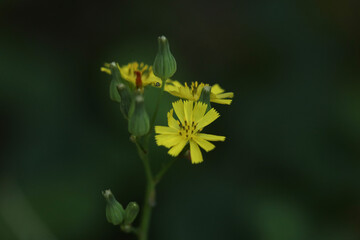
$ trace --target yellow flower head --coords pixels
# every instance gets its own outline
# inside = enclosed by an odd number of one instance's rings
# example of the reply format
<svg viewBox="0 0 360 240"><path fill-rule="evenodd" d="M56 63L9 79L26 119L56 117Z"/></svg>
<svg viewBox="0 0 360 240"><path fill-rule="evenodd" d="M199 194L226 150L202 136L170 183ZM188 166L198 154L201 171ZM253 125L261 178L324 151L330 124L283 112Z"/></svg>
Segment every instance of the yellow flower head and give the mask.
<svg viewBox="0 0 360 240"><path fill-rule="evenodd" d="M161 79L155 76L153 72L152 67L147 65L143 63L133 62L123 66L118 66L120 73L122 78L129 82L133 84L136 88L141 89L146 86L149 85L156 87L161 87L162 83Z"/></svg>
<svg viewBox="0 0 360 240"><path fill-rule="evenodd" d="M170 110L167 115L168 121L168 126L155 126L155 131L157 135L155 137L157 145L166 147L171 149L167 152L173 156L177 157L189 142L190 146L191 161L195 164L204 161L199 146L207 152L215 148L215 145L214 145L208 141L224 141L226 137L209 134L201 133L204 127L215 121L220 115L213 107L206 113L207 104L200 102L186 101L180 100L172 103L173 109ZM177 121L173 116L174 110L178 119Z"/></svg>
<svg viewBox="0 0 360 240"><path fill-rule="evenodd" d="M180 82L171 80L167 80L166 83L165 87L165 91L166 91L173 95L177 97L194 101L198 101L200 97L202 90L207 84L195 82L192 82L190 86L186 83L183 86ZM211 102L230 105L232 101L233 100L229 98L233 98L234 94L233 92L229 92L225 93L225 90L221 88L218 84L216 84L211 87L210 99L210 103Z"/></svg>

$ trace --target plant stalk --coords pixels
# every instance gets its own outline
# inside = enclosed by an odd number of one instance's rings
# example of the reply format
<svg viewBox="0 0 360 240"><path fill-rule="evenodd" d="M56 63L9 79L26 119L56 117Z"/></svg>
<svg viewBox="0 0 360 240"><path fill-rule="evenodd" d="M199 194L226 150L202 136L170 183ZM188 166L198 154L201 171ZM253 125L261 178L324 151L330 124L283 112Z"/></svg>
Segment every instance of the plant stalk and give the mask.
<svg viewBox="0 0 360 240"><path fill-rule="evenodd" d="M148 239L148 235L150 223L152 208L154 206L155 200L155 186L151 169L148 156L148 151L147 149L143 149L137 141L136 143L138 150L139 155L143 163L146 177L146 188L144 201L143 206L142 215L139 229L138 236L139 240L146 240Z"/></svg>
<svg viewBox="0 0 360 240"><path fill-rule="evenodd" d="M153 114L150 125L150 129L148 133L144 136L145 140L145 146L141 145L136 139L136 144L138 151L138 153L143 163L146 177L146 188L142 214L140 222L139 230L137 235L139 240L148 240L148 235L150 224L152 209L155 205L156 199L156 185L159 181L164 173L169 169L172 164L166 165L159 173L155 180L154 178L149 161L148 152L148 141L151 134L154 131L154 127L157 115L164 90L166 80L162 79L163 83L158 97L154 113Z"/></svg>

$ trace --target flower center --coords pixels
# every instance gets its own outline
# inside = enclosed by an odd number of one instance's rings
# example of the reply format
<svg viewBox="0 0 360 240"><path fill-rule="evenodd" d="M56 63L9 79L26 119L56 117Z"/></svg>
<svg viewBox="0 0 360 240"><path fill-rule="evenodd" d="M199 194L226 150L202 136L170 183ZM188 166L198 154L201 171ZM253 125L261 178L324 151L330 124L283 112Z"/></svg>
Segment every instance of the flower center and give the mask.
<svg viewBox="0 0 360 240"><path fill-rule="evenodd" d="M197 92L198 86L198 82L196 81L197 82L192 82L191 86L191 90L193 97Z"/></svg>
<svg viewBox="0 0 360 240"><path fill-rule="evenodd" d="M182 124L178 121L180 127L179 134L181 136L183 136L188 139L188 140L192 138L193 135L199 131L202 131L197 129L197 123L196 125L194 121L189 122L185 120L184 123L185 124Z"/></svg>
<svg viewBox="0 0 360 240"><path fill-rule="evenodd" d="M193 97L196 97L197 96L198 88L200 85L196 80L195 82L191 82L191 84L189 87L188 85L185 81L185 88L188 88Z"/></svg>
<svg viewBox="0 0 360 240"><path fill-rule="evenodd" d="M135 84L137 89L141 89L142 87L141 72L139 71L134 71L136 75L136 80Z"/></svg>

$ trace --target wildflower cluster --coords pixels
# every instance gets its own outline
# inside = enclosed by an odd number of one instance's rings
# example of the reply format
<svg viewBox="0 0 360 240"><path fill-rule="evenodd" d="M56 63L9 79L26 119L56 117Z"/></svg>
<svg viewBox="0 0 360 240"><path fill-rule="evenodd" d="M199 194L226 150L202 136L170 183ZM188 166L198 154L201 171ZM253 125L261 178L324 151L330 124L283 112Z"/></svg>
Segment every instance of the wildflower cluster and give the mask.
<svg viewBox="0 0 360 240"><path fill-rule="evenodd" d="M109 189L103 194L108 203L106 213L108 221L115 225L119 225L123 231L136 233L140 240L147 240L151 209L155 202L155 186L174 161L168 161L157 174L153 174L149 160L148 140L153 137L151 133L155 130L155 141L158 146L163 146L169 149L168 154L173 157L184 156L188 153L193 164L203 163L202 149L207 152L215 149L214 141L224 141L225 137L202 132L204 128L216 120L221 115L210 104L214 103L230 105L234 94L223 89L217 84L211 85L197 81L188 83L170 79L175 73L177 69L176 61L170 50L169 44L166 38L163 36L158 38L159 49L152 66L143 63L131 62L125 65L120 65L114 62L105 64L100 70L111 75L110 90L110 98L120 104L120 109L127 122L132 141L136 144L139 156L143 162L147 180L144 208L139 228L134 228L132 224L136 217L139 210L137 204L133 202L124 210L121 204L116 201ZM180 99L172 103L172 107L167 114L167 126L155 126L155 121L162 95L164 91ZM145 107L144 93L148 87L154 87L159 89L158 101L147 101L155 105L155 110L150 118Z"/></svg>

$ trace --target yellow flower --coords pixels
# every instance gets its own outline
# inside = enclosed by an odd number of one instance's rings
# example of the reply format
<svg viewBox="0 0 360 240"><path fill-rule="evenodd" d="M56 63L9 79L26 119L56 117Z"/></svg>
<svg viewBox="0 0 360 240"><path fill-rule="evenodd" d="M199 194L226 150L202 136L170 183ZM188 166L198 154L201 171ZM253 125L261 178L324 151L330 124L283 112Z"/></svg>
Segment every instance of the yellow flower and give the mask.
<svg viewBox="0 0 360 240"><path fill-rule="evenodd" d="M200 84L196 81L197 82L192 82L190 86L188 86L186 82L184 86L180 82L171 80L170 79L166 81L165 90L166 91L173 95L177 97L194 101L198 101L204 86L208 85L209 84L200 83ZM218 84L216 84L211 87L210 102L211 102L230 105L233 100L228 98L233 98L234 94L233 92L225 92L225 90L221 88Z"/></svg>
<svg viewBox="0 0 360 240"><path fill-rule="evenodd" d="M155 76L153 72L152 67L147 65L143 63L133 62L123 66L118 66L120 73L122 78L131 83L138 88L142 88L148 85L154 86L156 87L160 87L162 83L161 79Z"/></svg>
<svg viewBox="0 0 360 240"><path fill-rule="evenodd" d="M201 133L204 127L215 121L220 115L213 107L206 113L207 104L200 102L186 101L180 100L172 103L173 109L170 110L167 115L168 121L168 126L155 126L155 131L157 135L155 137L157 145L166 147L171 149L167 152L174 157L178 156L185 146L189 143L190 147L191 160L194 164L203 162L202 154L199 146L207 152L215 148L215 145L214 145L208 141L224 141L226 137L209 134ZM173 116L173 112L175 111L178 121Z"/></svg>

